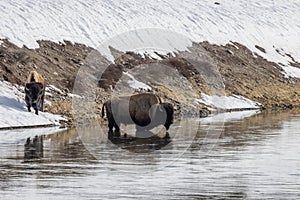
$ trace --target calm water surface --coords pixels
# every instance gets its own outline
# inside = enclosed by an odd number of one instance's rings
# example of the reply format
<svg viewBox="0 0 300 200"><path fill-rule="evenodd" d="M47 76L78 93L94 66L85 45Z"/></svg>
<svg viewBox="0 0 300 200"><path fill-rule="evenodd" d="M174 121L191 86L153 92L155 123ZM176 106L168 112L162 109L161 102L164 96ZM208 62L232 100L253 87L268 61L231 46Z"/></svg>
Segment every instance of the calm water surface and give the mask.
<svg viewBox="0 0 300 200"><path fill-rule="evenodd" d="M242 120L232 119L224 123L215 123L189 119L179 124L173 125L170 131L171 140L156 138L152 140L140 140L128 142L130 140L114 141L108 140L107 135L88 128L78 131L72 130L50 134L43 132L44 130L35 130L24 133L0 132L2 140L0 144L0 195L1 199L102 199L300 199L300 111L291 112L276 112L255 114ZM39 135L33 145L33 137L26 143L27 137Z"/></svg>

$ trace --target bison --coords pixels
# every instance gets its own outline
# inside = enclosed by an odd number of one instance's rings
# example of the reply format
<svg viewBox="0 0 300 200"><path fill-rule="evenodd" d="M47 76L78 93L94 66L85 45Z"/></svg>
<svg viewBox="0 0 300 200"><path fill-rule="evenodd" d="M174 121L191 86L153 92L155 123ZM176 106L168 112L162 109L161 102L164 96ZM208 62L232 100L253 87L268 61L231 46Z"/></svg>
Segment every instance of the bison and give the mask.
<svg viewBox="0 0 300 200"><path fill-rule="evenodd" d="M113 129L115 126L115 135L118 136L120 135L120 128L121 123L126 124L135 124L137 131L144 130L149 130L161 124L165 126L167 131L173 122L173 115L174 111L173 106L169 103L162 103L160 98L157 95L149 93L143 93L141 94L137 94L130 96L123 96L114 98L104 103L102 107L102 119L104 116L104 111L105 109L108 121L109 133L113 133Z"/></svg>
<svg viewBox="0 0 300 200"><path fill-rule="evenodd" d="M35 111L35 115L36 113L38 116L38 111L43 111L44 98L45 92L45 87L44 78L39 74L35 71L33 71L29 74L25 87L25 100L27 107L28 111L31 112L31 107L33 107Z"/></svg>

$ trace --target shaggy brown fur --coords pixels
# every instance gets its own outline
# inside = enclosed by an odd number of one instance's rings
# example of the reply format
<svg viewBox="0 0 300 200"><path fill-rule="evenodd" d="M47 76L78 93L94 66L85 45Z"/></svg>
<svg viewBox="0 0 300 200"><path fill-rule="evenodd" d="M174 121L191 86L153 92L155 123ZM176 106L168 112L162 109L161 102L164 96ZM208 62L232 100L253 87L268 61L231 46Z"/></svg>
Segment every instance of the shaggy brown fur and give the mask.
<svg viewBox="0 0 300 200"><path fill-rule="evenodd" d="M109 132L113 132L113 127L115 127L115 132L119 137L119 127L121 123L126 124L136 124L138 130L148 130L160 124L164 124L167 130L173 121L173 112L169 112L169 108L173 111L173 107L170 105L165 103L161 103L160 97L154 94L148 93L143 93L130 96L123 96L114 98L104 103L102 109L102 117L104 117L104 108L106 111L108 122Z"/></svg>
<svg viewBox="0 0 300 200"><path fill-rule="evenodd" d="M43 111L44 98L45 90L45 82L43 77L35 71L31 71L29 75L25 86L25 103L26 101L28 111L31 112L31 109L29 108L33 107L35 110L35 114L38 114L38 110Z"/></svg>
<svg viewBox="0 0 300 200"><path fill-rule="evenodd" d="M41 76L43 75L38 74L37 71L31 71L27 79L27 82L25 83L29 83L33 82L38 83L42 83L44 85L45 82L43 77Z"/></svg>

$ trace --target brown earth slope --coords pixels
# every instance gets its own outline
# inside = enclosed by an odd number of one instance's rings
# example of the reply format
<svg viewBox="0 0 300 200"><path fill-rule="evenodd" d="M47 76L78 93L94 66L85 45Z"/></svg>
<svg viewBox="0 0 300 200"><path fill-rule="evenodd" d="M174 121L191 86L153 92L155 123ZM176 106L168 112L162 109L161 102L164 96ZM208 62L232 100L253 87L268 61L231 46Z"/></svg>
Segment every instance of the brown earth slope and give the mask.
<svg viewBox="0 0 300 200"><path fill-rule="evenodd" d="M300 80L295 78L288 78L284 77L282 68L276 63L270 62L258 55L254 54L244 46L238 43L227 44L225 46L213 45L207 42L193 44L189 52L180 52L175 55L170 54L164 55L157 54L162 59L156 59L146 55L142 56L131 52L123 53L111 48L112 53L116 58L114 64L110 64L109 66L101 77L97 77L100 95L99 103L103 102L103 98L108 96L111 91L122 76L123 71L139 67L143 64L148 64L159 63L174 68L192 84L196 94L200 95L201 92L209 93L205 79L187 58L199 55L200 49L205 55L200 63L209 70L211 66L217 66L222 80L225 85L226 94L234 94L241 95L258 102L267 108L300 106ZM48 108L51 112L58 113L62 113L71 117L71 99L65 94L72 91L75 78L80 67L88 64L85 59L94 49L81 44L73 43L66 41L59 43L44 40L38 41L39 48L35 49L30 49L24 46L21 48L5 40L0 47L0 80L4 80L21 85L24 84L27 76L31 70L36 70L44 76L48 85L53 85L65 92L64 98L61 98L62 94L58 93L51 97L47 97L54 103ZM155 87L161 95L172 100L172 94L162 87ZM297 67L299 64L295 62L293 65ZM263 52L263 48L256 46L262 50Z"/></svg>
<svg viewBox="0 0 300 200"><path fill-rule="evenodd" d="M212 45L206 42L200 44L209 52L211 56L220 68L221 73L224 78L224 81L227 91L244 96L260 103L267 107L279 107L300 106L300 79L294 78L285 78L282 69L278 64L271 62L256 54L254 54L244 46L238 43L234 43L234 45L226 44L228 45L222 46Z"/></svg>
<svg viewBox="0 0 300 200"><path fill-rule="evenodd" d="M36 70L44 76L47 84L51 84L63 90L65 89L72 90L74 80L78 70L82 64L83 61L88 54L93 49L84 45L75 43L75 45L67 41L63 43L57 43L43 40L37 41L40 47L36 49L30 49L25 46L20 48L6 40L5 39L0 47L0 76L1 80L4 80L21 85L25 83L26 78L30 71Z"/></svg>

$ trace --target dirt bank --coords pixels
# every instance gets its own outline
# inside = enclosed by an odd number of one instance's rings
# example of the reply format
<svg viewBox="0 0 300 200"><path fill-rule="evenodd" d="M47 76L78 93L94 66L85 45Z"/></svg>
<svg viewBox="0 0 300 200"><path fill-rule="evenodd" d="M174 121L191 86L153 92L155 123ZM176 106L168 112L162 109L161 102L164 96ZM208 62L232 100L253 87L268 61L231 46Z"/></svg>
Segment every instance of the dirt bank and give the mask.
<svg viewBox="0 0 300 200"><path fill-rule="evenodd" d="M176 70L191 83L197 99L202 92L209 94L210 92L207 83L201 74L196 70L191 62L188 58L197 56L201 50L205 55L201 62L205 67L213 66L217 67L218 71L225 86L225 93L229 95L234 94L243 96L260 103L266 108L288 108L300 106L300 80L296 78L286 78L280 65L268 61L262 57L252 52L244 46L238 43L232 43L224 46L214 45L207 42L193 44L189 52L179 52L175 54L161 55L157 53L156 56L141 55L130 52L124 53L111 48L112 53L116 58L114 64L112 62L101 77L95 77L99 80L97 86L98 99L96 101L100 104L96 109L96 114L100 113L101 103L107 99L124 72L144 65L156 63L163 64ZM59 43L44 40L38 41L40 47L36 49L30 49L24 46L21 48L4 39L0 49L0 80L5 80L16 84L23 85L27 76L31 70L36 70L45 77L47 85L51 85L55 87L49 87L47 99L52 103L46 106L46 110L53 113L68 116L72 125L72 95L71 95L75 78L80 67L91 65L86 59L95 49L81 44L73 43L66 41ZM176 105L180 105L181 99L175 98L171 91L162 85L157 85L149 83L157 94L166 100L171 101ZM292 66L299 67L299 63L293 62ZM262 47L256 46L262 51ZM204 106L198 105L199 109ZM54 89L59 88L61 91ZM109 62L103 58L105 62ZM180 110L184 108L176 108Z"/></svg>

